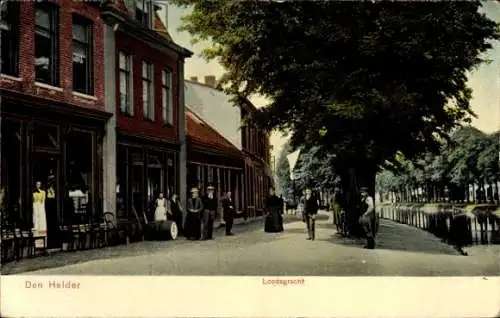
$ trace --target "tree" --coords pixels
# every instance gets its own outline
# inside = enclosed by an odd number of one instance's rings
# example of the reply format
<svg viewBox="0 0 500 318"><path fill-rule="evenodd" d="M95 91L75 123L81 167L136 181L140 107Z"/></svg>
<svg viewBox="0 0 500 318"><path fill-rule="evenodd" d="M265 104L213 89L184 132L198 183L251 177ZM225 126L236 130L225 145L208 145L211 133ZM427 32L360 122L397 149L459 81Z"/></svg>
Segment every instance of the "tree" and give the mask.
<svg viewBox="0 0 500 318"><path fill-rule="evenodd" d="M227 71L221 80L221 87L236 96L235 101L252 94L259 94L273 99L271 104L257 112L252 120L267 129L276 128L291 132L292 146L321 146L325 151L337 154L333 167L340 173L347 201L347 221L352 233L357 229L359 186L367 186L374 192L376 172L379 166L391 164L397 152L401 152L410 160L427 151L438 151L442 140L448 137L450 131L473 116L469 103L471 92L467 85L467 73L482 62L481 54L491 47L489 40L499 38L498 25L477 11L481 2L396 2L386 3L317 1L311 2L211 1L171 0L178 4L193 5L193 12L184 18L184 29L190 32L195 38L209 40L214 44L204 52L206 59L218 59Z"/></svg>
<svg viewBox="0 0 500 318"><path fill-rule="evenodd" d="M282 148L279 155L276 166L276 171L278 183L278 188L279 192L285 197L283 198L288 198L292 190L292 182L290 174L290 168L287 156L290 152L291 149L289 144L285 143Z"/></svg>

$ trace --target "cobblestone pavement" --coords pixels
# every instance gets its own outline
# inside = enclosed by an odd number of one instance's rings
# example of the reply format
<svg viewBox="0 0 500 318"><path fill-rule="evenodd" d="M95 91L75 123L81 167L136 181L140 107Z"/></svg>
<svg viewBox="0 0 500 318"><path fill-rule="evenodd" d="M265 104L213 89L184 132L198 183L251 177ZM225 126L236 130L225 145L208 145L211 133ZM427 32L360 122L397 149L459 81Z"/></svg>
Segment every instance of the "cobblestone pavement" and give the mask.
<svg viewBox="0 0 500 318"><path fill-rule="evenodd" d="M285 226L285 232L273 234L264 233L262 222L234 228L236 236L226 237L219 231L215 240L198 242L186 241L181 239L174 242L144 242L94 251L71 253L81 261L75 264L64 265L64 256L55 255L51 257L62 259L57 267L28 272L24 274L49 275L236 275L345 276L487 276L500 274L498 254L493 253L499 249L472 249L469 256L461 256L453 249L429 233L404 225L382 219L377 240L377 248L373 250L366 250L362 248L364 242L336 237L327 215L323 214L317 225L317 241L307 241L303 222L291 219ZM28 266L22 271L29 271ZM33 264L31 269L38 268Z"/></svg>

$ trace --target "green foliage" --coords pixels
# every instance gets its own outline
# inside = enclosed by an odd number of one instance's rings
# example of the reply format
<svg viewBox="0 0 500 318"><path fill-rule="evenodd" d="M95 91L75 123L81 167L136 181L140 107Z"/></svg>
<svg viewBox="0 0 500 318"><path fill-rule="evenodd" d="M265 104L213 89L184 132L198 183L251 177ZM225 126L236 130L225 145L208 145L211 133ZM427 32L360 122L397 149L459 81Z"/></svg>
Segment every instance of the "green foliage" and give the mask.
<svg viewBox="0 0 500 318"><path fill-rule="evenodd" d="M447 145L443 147L441 152L437 155L426 153L423 158L414 164L406 160L400 158L397 173L389 170L384 170L377 175L376 183L379 190L384 191L396 191L405 185L418 186L422 187L427 184L453 184L460 186L470 183L493 183L500 180L500 164L499 160L500 142L500 131L490 135L484 133L472 127L465 127L456 131L451 137Z"/></svg>
<svg viewBox="0 0 500 318"><path fill-rule="evenodd" d="M478 11L480 2L386 2L292 1L283 3L254 1L206 1L172 0L176 4L193 6L193 12L184 18L184 29L197 39L209 40L214 44L203 52L206 59L217 59L227 71L222 80L222 86L235 96L257 94L271 98L271 104L261 110L253 120L267 129L276 128L292 132L292 146L320 146L325 152L338 154L335 161L337 168L361 166L368 162L377 165L393 160L399 150L411 161L427 151L439 151L443 140L447 139L449 132L473 116L469 103L471 92L467 85L467 73L482 62L481 54L491 47L489 40L499 38L498 26ZM420 176L413 182L420 182Z"/></svg>
<svg viewBox="0 0 500 318"><path fill-rule="evenodd" d="M291 151L291 147L287 142L282 148L278 157L276 165L276 171L277 179L278 183L277 188L279 194L283 195L283 197L289 197L293 190L292 181L290 175L290 168L287 156Z"/></svg>
<svg viewBox="0 0 500 318"><path fill-rule="evenodd" d="M300 189L307 187L311 187L317 189L332 189L337 182L338 184L338 176L335 172L332 164L335 159L335 155L323 152L321 148L317 146L315 146L301 152L298 159L296 167L294 169L294 173L296 181L296 186Z"/></svg>

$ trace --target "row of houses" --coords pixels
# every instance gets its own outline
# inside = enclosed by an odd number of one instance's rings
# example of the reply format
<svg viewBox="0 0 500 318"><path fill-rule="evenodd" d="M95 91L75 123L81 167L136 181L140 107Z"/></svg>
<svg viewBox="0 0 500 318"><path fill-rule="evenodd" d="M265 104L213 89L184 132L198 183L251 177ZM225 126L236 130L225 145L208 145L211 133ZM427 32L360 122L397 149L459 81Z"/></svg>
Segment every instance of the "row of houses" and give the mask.
<svg viewBox="0 0 500 318"><path fill-rule="evenodd" d="M250 101L242 108L232 106L227 95L215 88L215 76L207 76L204 83L184 79L184 63L193 53L173 41L160 17L161 8L148 0L81 1L65 0L43 1L7 1L2 4L1 59L1 186L5 192L3 218L23 229L31 228L33 220L33 192L38 181L47 192L45 205L48 226L97 221L106 212L111 212L119 223L134 221L137 217L153 219L154 210L151 206L159 193L178 194L184 207L190 186L198 186L203 190L208 183L213 184L219 193L232 191L239 214L252 219L262 213L263 199L272 180L269 164L269 135L250 125L241 126L243 115L256 110Z"/></svg>

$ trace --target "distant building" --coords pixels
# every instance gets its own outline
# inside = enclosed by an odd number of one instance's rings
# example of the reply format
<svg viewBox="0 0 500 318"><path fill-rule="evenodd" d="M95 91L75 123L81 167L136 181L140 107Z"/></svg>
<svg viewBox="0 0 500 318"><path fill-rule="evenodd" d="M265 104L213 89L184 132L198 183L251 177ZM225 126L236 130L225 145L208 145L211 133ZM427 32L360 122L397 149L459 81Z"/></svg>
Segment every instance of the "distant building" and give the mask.
<svg viewBox="0 0 500 318"><path fill-rule="evenodd" d="M242 118L248 113L256 109L247 99L244 107L240 108L230 102L231 97L215 87L216 81L214 76L205 76L205 83L199 83L196 77L185 81L185 96L186 106L192 114L190 121L198 119L199 125L207 125L225 140L218 140L219 146L224 145L223 153L232 159L213 158L197 165L200 172L193 176L193 168L188 168L188 184L197 183L202 187L208 182L218 182L209 171L219 165L219 173L226 173L230 177L225 177L228 181L227 186L234 194L238 207L246 217L254 217L262 214L264 206L264 199L267 195L269 187L272 183L272 172L270 166L269 134L261 131L254 126L242 125ZM189 140L195 138L192 132L188 128L188 145L190 145ZM188 160L192 157L191 151L195 151L193 147L188 147ZM215 137L205 143L215 143ZM213 136L207 132L207 136ZM190 166L194 163L188 162ZM202 172L204 168L206 173Z"/></svg>

